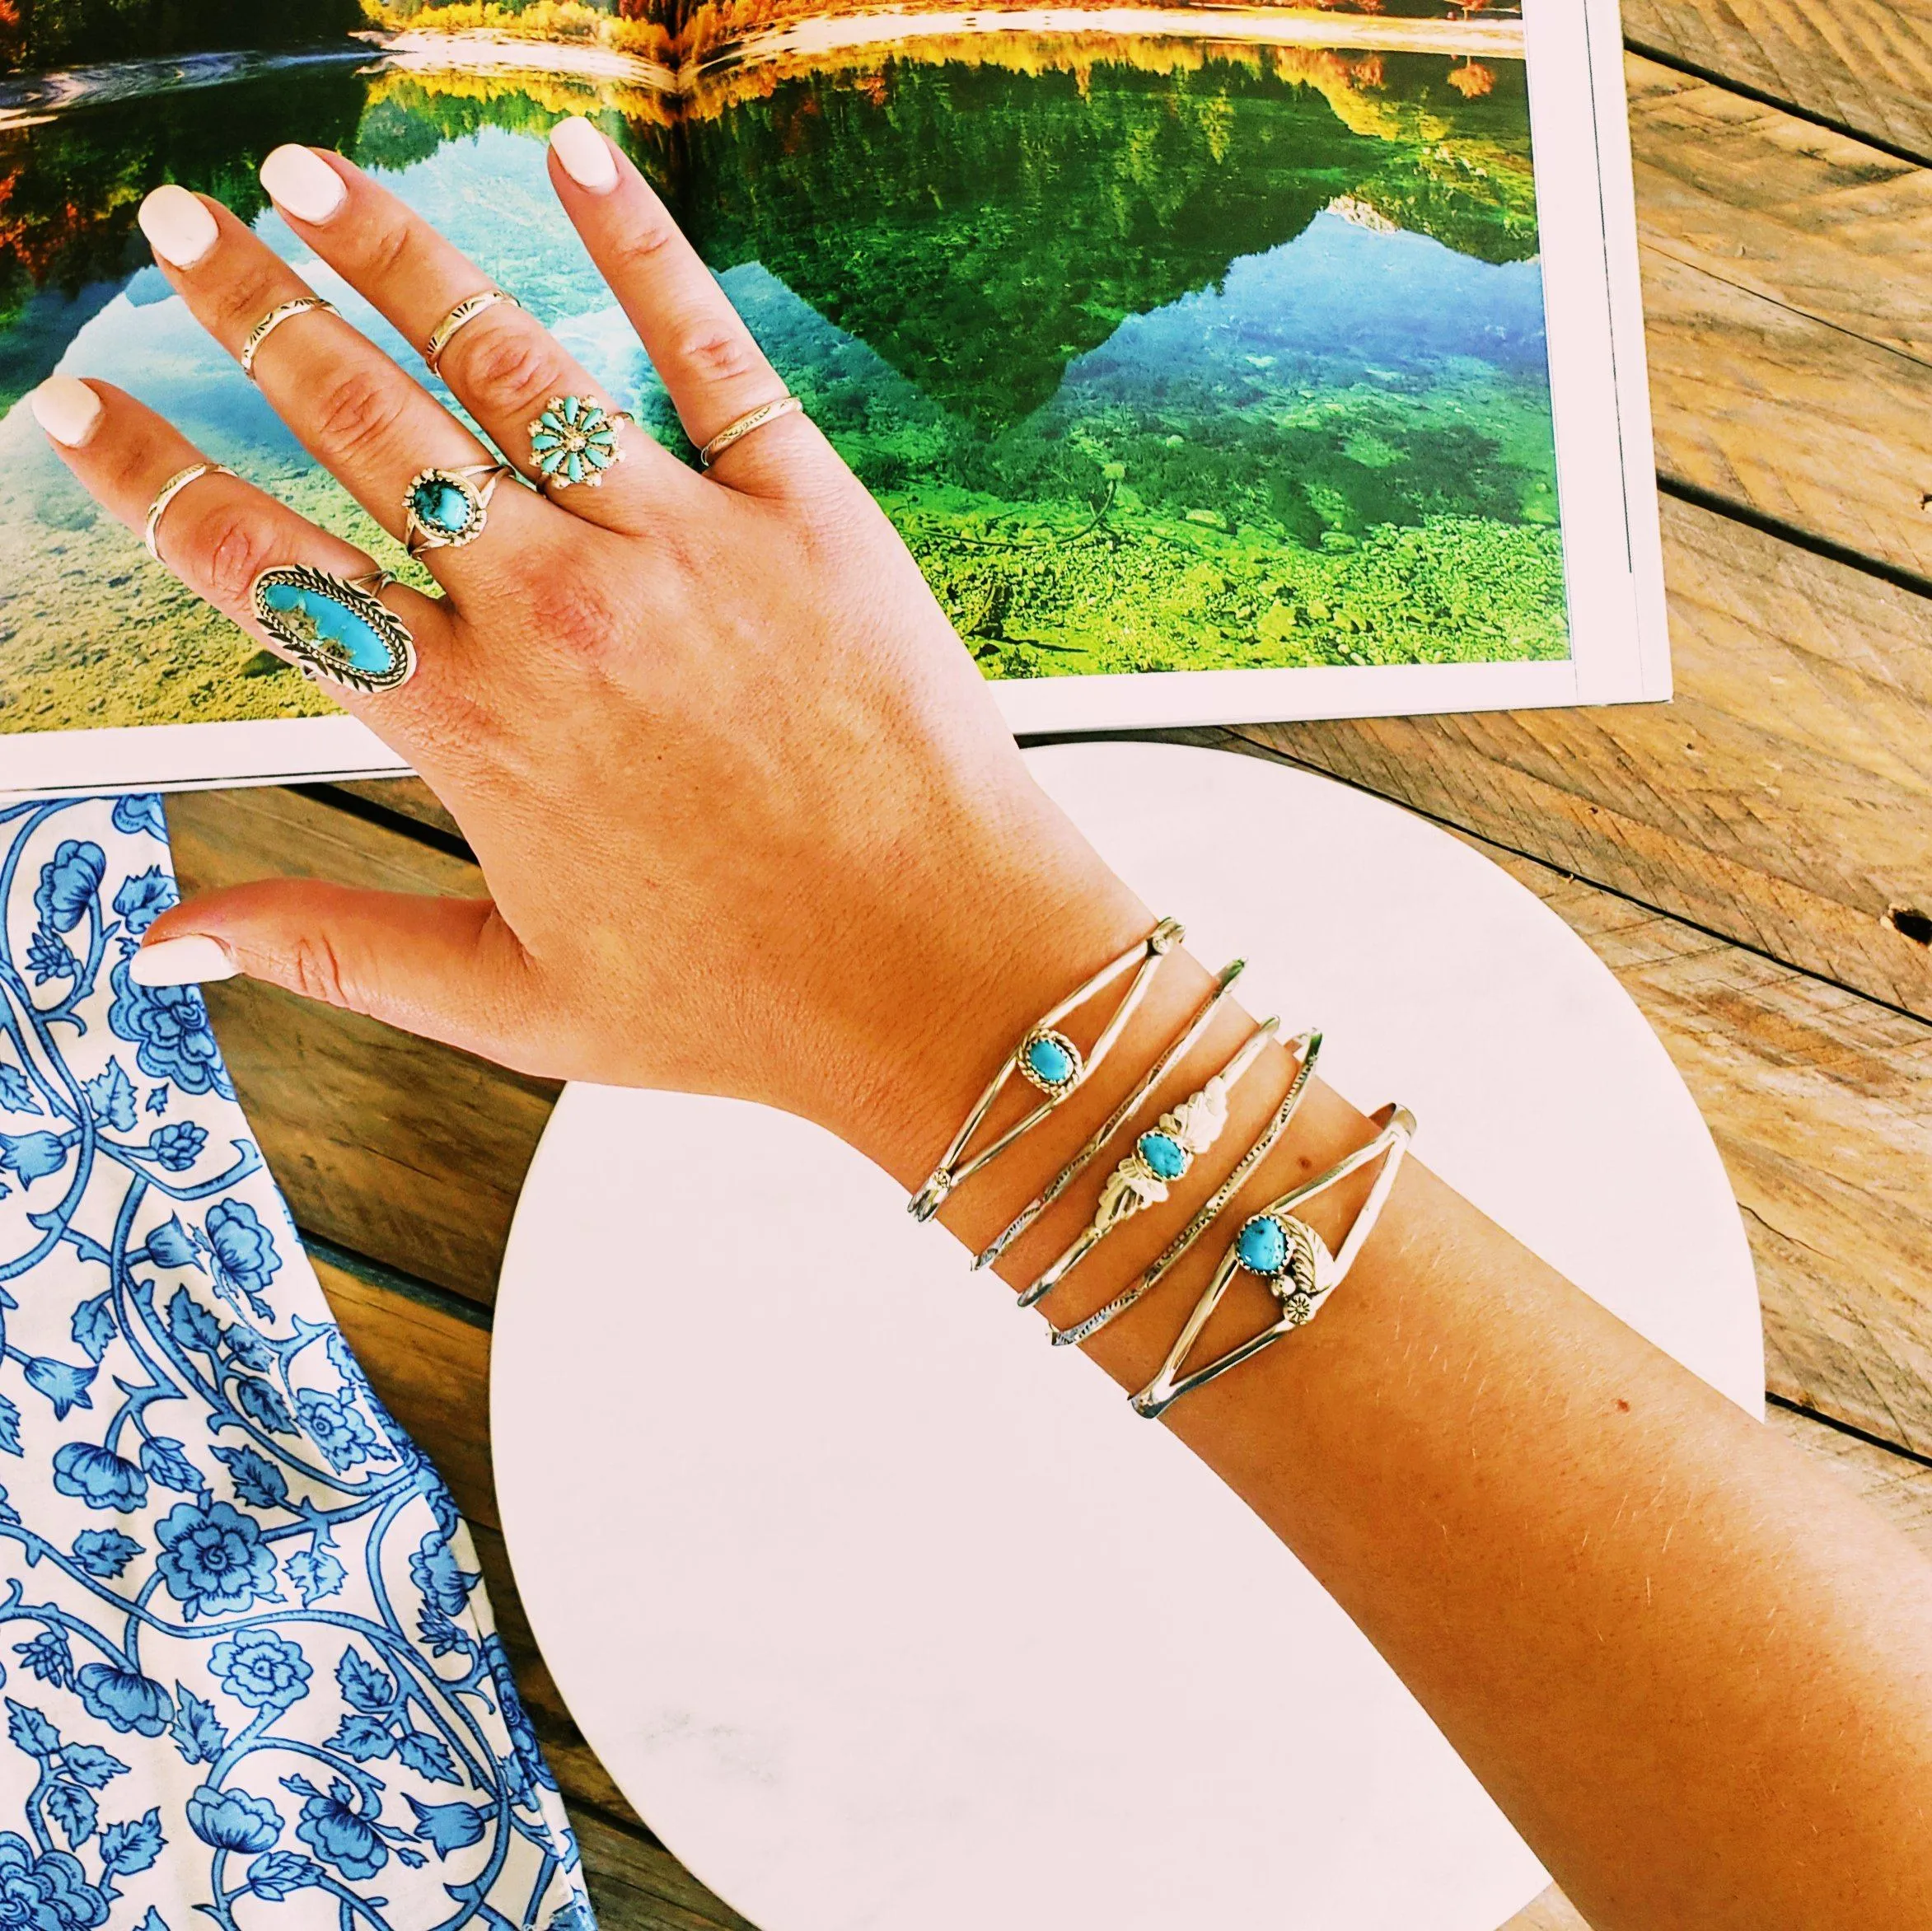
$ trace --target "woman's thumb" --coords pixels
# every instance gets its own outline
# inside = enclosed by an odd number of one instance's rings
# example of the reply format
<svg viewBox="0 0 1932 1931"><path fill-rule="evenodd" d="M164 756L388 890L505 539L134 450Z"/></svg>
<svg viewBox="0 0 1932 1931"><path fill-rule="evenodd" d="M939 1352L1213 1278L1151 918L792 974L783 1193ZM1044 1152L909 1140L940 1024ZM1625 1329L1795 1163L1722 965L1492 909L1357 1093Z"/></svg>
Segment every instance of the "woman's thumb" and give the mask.
<svg viewBox="0 0 1932 1931"><path fill-rule="evenodd" d="M528 1022L533 1007L531 961L491 901L369 891L319 881L278 878L215 891L172 909L155 921L129 966L131 980L153 988L226 978L238 973L495 1059L514 1059L531 1044Z"/></svg>

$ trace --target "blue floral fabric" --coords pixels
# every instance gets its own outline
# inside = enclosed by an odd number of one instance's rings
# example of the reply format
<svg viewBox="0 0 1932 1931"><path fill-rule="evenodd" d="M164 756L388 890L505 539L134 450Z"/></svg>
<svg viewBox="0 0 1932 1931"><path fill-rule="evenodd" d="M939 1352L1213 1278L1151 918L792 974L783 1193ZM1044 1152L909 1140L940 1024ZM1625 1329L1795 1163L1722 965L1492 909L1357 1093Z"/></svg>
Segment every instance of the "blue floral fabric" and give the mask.
<svg viewBox="0 0 1932 1931"><path fill-rule="evenodd" d="M383 1410L334 1326L286 1209L250 1136L196 989L143 989L127 972L143 932L176 897L157 798L19 802L0 808L0 1931L185 1931L208 1921L239 1931L268 1923L375 1929L483 1924L523 1931L590 1931L576 1847L493 1628L469 1536L436 1472Z"/></svg>

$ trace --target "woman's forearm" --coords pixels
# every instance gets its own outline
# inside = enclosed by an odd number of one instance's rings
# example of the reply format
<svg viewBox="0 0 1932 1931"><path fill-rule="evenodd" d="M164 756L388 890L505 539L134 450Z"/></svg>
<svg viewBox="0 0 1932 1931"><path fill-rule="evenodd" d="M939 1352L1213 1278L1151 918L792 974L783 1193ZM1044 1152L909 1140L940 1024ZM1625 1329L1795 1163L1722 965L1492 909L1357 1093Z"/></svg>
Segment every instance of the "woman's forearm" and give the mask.
<svg viewBox="0 0 1932 1931"><path fill-rule="evenodd" d="M1747 1417L1571 1285L1413 1160L1355 1268L1317 1320L1173 1407L1167 1423L1297 1552L1393 1665L1598 1931L1798 1924L1815 1929L1932 1922L1932 1573L1906 1543ZM1284 1140L1185 1262L1087 1348L1125 1389L1149 1380L1242 1214L1369 1138L1365 1116L1317 1083ZM943 1218L976 1251L1030 1197L1195 1010L1210 981L1198 962L1175 956L1123 1043L1118 1068L949 1202ZM1239 1087L1220 1148L1168 1204L1118 1228L1043 1306L1060 1326L1097 1308L1143 1269L1266 1122L1291 1074L1279 1048ZM1116 1148L1002 1258L999 1269L1014 1286L1032 1279L1085 1220ZM1016 998L981 1031L979 1054L935 1051L930 1082L952 1109L1031 1015ZM1197 1351L1205 1359L1269 1323L1274 1303L1252 1276L1241 1275ZM1159 1097L1167 1105L1227 1059L1253 1023L1233 1004ZM1309 1209L1331 1246L1348 1227L1373 1172ZM1232 1618L1259 1655L1271 1641L1265 1604ZM910 1185L937 1149L929 1141L886 1161ZM1644 1265L1644 1203L1632 1201L1630 1265ZM1102 947L1062 964L1060 986L1077 983Z"/></svg>

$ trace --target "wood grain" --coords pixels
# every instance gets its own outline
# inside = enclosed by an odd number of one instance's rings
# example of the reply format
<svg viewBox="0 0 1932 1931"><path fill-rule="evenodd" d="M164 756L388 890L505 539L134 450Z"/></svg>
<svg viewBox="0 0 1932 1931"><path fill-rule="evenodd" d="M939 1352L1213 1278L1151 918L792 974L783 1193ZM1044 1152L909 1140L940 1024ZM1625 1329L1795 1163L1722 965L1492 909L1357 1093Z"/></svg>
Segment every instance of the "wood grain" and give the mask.
<svg viewBox="0 0 1932 1931"><path fill-rule="evenodd" d="M1920 257L1932 213L1932 171L1779 110L1637 57L1625 62L1641 237L1650 248L1802 314L1923 362L1932 353L1932 320L1922 297L1927 274ZM1893 265L1887 274L1846 274L1848 263L1885 261Z"/></svg>
<svg viewBox="0 0 1932 1931"><path fill-rule="evenodd" d="M558 1088L358 1017L318 1006L253 981L237 980L207 989L218 1036L259 1141L300 1225L309 1232L479 1300L490 1301L517 1190ZM274 875L330 878L377 889L475 895L482 891L480 873L468 863L288 790L249 789L172 796L167 802L177 872L186 893Z"/></svg>
<svg viewBox="0 0 1932 1931"><path fill-rule="evenodd" d="M1670 704L1245 727L1237 736L1887 1002L1932 1018L1932 951L1884 923L1892 908L1932 908L1932 605L1909 593L1691 506L1668 500L1662 506L1677 695Z"/></svg>
<svg viewBox="0 0 1932 1931"><path fill-rule="evenodd" d="M311 1244L309 1255L335 1318L385 1407L431 1456L464 1517L474 1526L499 1528L491 1468L488 1405L489 1330L479 1319L453 1311L422 1292L411 1293L395 1276L317 1251Z"/></svg>
<svg viewBox="0 0 1932 1931"><path fill-rule="evenodd" d="M1932 161L1932 8L1923 0L1621 0L1626 42L1635 49L1730 80L1754 92L1789 103L1798 110Z"/></svg>
<svg viewBox="0 0 1932 1931"><path fill-rule="evenodd" d="M1527 859L1490 849L1490 854L1555 910L1610 967L1658 1033L1709 1123L1746 1219L1764 1306L1768 1388L1781 1396L1924 1454L1932 1454L1932 1025L1810 977Z"/></svg>

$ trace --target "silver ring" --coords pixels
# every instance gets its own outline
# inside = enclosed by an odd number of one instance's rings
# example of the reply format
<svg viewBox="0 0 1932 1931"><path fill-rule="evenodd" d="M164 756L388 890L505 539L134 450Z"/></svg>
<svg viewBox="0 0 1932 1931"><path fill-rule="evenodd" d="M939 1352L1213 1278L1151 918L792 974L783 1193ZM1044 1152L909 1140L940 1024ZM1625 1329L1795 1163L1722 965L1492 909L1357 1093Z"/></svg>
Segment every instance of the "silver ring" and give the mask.
<svg viewBox="0 0 1932 1931"><path fill-rule="evenodd" d="M404 497L405 549L412 559L433 549L465 546L481 534L487 523L489 504L499 482L508 476L522 480L519 472L506 463L494 462L449 468L431 466L413 476Z"/></svg>
<svg viewBox="0 0 1932 1931"><path fill-rule="evenodd" d="M371 694L395 689L409 681L418 668L413 635L403 620L381 602L378 592L395 578L380 568L346 579L309 565L273 566L260 573L251 587L249 600L255 621L297 664L304 674Z"/></svg>
<svg viewBox="0 0 1932 1931"><path fill-rule="evenodd" d="M312 311L335 316L339 312L329 300L312 294L287 302L272 309L255 325L243 342L239 358L241 369L252 381L254 362L264 343L283 323L298 316Z"/></svg>
<svg viewBox="0 0 1932 1931"><path fill-rule="evenodd" d="M790 393L751 409L735 418L699 450L697 460L700 470L708 470L721 454L745 437L769 423L791 414L802 412L803 404Z"/></svg>
<svg viewBox="0 0 1932 1931"><path fill-rule="evenodd" d="M462 300L451 308L432 332L423 350L423 360L432 375L440 378L440 359L452 339L462 327L494 306L504 302L520 308L523 306L516 297L502 289L492 288Z"/></svg>
<svg viewBox="0 0 1932 1931"><path fill-rule="evenodd" d="M199 462L176 472L165 482L153 500L147 514L143 533L143 544L156 563L162 562L157 545L158 526L163 514L176 496L194 482L208 475L237 476L236 471L218 463Z"/></svg>

